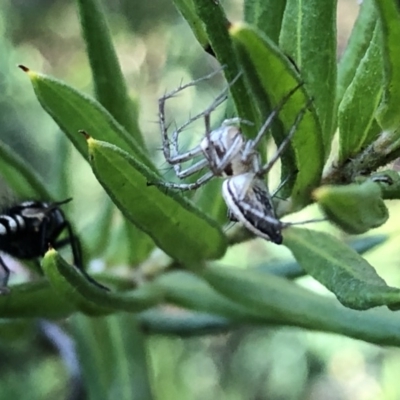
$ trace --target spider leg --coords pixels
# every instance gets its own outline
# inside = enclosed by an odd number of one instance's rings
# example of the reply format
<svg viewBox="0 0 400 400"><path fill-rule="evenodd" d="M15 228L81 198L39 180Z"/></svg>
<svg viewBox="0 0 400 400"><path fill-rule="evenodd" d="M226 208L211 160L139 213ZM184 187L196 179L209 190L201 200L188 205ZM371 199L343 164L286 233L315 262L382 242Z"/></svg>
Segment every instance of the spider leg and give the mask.
<svg viewBox="0 0 400 400"><path fill-rule="evenodd" d="M165 158L167 162L175 167L176 164L180 164L180 163L188 161L196 157L197 156L202 154L202 149L199 147L201 146L197 146L192 149L185 152L185 153L169 156L169 158L165 157Z"/></svg>
<svg viewBox="0 0 400 400"><path fill-rule="evenodd" d="M314 219L307 220L296 222L281 222L282 228L285 228L291 226L302 225L306 224L319 222L323 222L329 220L326 218L316 218Z"/></svg>
<svg viewBox="0 0 400 400"><path fill-rule="evenodd" d="M312 99L310 99L297 115L295 120L288 134L278 148L274 155L267 164L262 167L257 173L258 176L262 176L268 173L270 169L271 169L283 152L284 152L297 129L299 124L306 112L312 101Z"/></svg>
<svg viewBox="0 0 400 400"><path fill-rule="evenodd" d="M241 76L241 72L235 78L214 100L207 109L204 110L192 117L181 126L175 129L172 135L172 139L170 142L168 135L168 127L166 126L165 109L165 102L182 90L212 77L221 71L220 69L204 77L200 78L185 85L181 85L176 89L168 93L159 99L159 113L160 127L162 135L162 145L164 156L167 162L174 165L174 170L178 177L181 177L181 162L187 161L202 153L202 149L197 146L191 150L182 154L179 153L179 135L184 129L195 121L204 116L205 123L206 135L208 138L211 131L210 122L210 115L217 107L227 99L227 93L230 88L237 80Z"/></svg>
<svg viewBox="0 0 400 400"><path fill-rule="evenodd" d="M171 161L171 151L170 144L168 136L168 128L166 124L165 111L165 104L167 100L175 96L179 92L187 88L195 85L202 81L209 79L221 72L222 68L205 76L184 85L181 85L177 88L172 91L167 93L159 99L159 118L160 128L162 136L162 141L164 156L169 163L173 164L175 162ZM173 135L176 137L176 144L174 145L175 155L178 155L177 137L182 130L188 125L203 115L202 112L196 116L192 118L186 123L179 128L176 129ZM180 163L177 160L176 163Z"/></svg>
<svg viewBox="0 0 400 400"><path fill-rule="evenodd" d="M10 274L10 270L7 266L3 260L1 256L0 257L0 266L3 270L4 272L4 276L2 279L1 285L0 288L0 295L8 292L9 291L8 287L7 287Z"/></svg>
<svg viewBox="0 0 400 400"><path fill-rule="evenodd" d="M207 159L203 159L184 170L179 171L179 173L177 173L178 178L182 179L194 174L194 173L198 172L204 168L208 165L208 161Z"/></svg>
<svg viewBox="0 0 400 400"><path fill-rule="evenodd" d="M259 144L265 134L272 124L275 118L279 113L287 102L291 97L304 83L300 83L285 95L274 109L269 115L254 139L247 142L245 150L244 149L242 157L245 161L250 154L254 151Z"/></svg>
<svg viewBox="0 0 400 400"><path fill-rule="evenodd" d="M271 195L271 198L277 197L277 193L284 187L289 180L291 178L292 174L290 174L284 178L279 184L278 186Z"/></svg>
<svg viewBox="0 0 400 400"><path fill-rule="evenodd" d="M163 138L167 137L168 142L168 146L167 155L164 151L164 155L169 164L173 160L172 164L178 164L183 161L186 161L190 158L186 158L189 154L194 157L202 152L202 149L198 146L191 150L183 154L184 160L181 159L182 155L179 154L179 135L184 129L195 121L202 117L204 117L206 133L205 137L209 137L211 131L210 124L210 116L213 111L223 102L227 99L227 91L229 87L227 87L213 102L206 110L204 110L192 117L181 126L174 131L172 135L172 157L171 154L171 150L167 132L163 133ZM181 168L179 164L175 169L176 174L179 176L180 168ZM165 143L163 140L163 148Z"/></svg>
<svg viewBox="0 0 400 400"><path fill-rule="evenodd" d="M237 136L232 144L223 155L221 159L216 150L214 146L209 146L209 149L207 150L208 156L208 161L211 170L214 174L218 176L222 174L223 172L232 161L232 160L239 152L242 147L242 141L241 137Z"/></svg>
<svg viewBox="0 0 400 400"><path fill-rule="evenodd" d="M147 185L150 186L154 186L163 187L171 189L174 189L182 191L187 191L194 190L202 186L213 178L214 178L215 175L210 171L205 174L196 181L192 183L177 183L160 181L158 182L148 182Z"/></svg>

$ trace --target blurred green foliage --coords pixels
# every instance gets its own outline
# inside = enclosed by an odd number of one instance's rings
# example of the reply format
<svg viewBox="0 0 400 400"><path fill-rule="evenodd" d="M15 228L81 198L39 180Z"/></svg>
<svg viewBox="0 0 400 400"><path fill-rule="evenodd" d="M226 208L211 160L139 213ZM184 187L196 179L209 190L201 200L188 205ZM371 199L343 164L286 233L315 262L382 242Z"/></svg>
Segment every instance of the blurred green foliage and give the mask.
<svg viewBox="0 0 400 400"><path fill-rule="evenodd" d="M76 314L59 324L27 319L0 319L0 399L110 398L141 399L319 399L329 397L335 399L400 399L400 387L396 374L400 361L400 352L330 334L307 332L301 329L276 327L273 320L261 327L260 315L253 316L244 326L233 319L202 313L195 315L172 306L166 306L162 309L145 311L135 318L130 314L120 313L98 319ZM40 106L23 73L15 65L23 64L34 70L56 77L83 92L92 94L101 89L93 81L79 22L77 2L45 0L18 1L2 0L0 17L0 137L42 180L52 196L71 196L75 199L68 213L87 247L87 253L100 258L91 263L92 271L99 267L111 284L123 286L134 275L126 260L156 275L154 268L169 262L156 252L147 258L154 244L121 218L121 214L112 209L88 164L59 132L59 128ZM157 98L166 91L216 68L217 62L205 53L171 2L166 0L142 1L120 0L103 4L131 103L130 111L140 130L153 161L162 169L168 169L161 157L157 119ZM231 248L224 259L224 264L241 268L258 265L260 269L278 259L286 260L287 251L258 240ZM211 83L179 96L167 109L178 123L186 121L191 110L203 110L223 87L222 79L215 78ZM399 285L396 221L381 231L393 234L385 244L367 255L369 261L380 267L379 273L394 286ZM223 222L218 188L205 192L201 190L192 196L206 212L212 203L211 215ZM0 200L5 205L19 197L0 177ZM224 9L232 19L241 19L241 3L223 2ZM54 293L38 287L36 293L43 303L55 301ZM299 283L318 292L326 292L308 277L302 277ZM25 271L17 262L13 262L14 282L22 281ZM211 289L188 285L193 278L188 276L182 282L201 296ZM247 311L226 300L226 312L238 315ZM129 243L143 241L143 252L139 255L130 253ZM293 262L284 275L292 278L304 275ZM113 266L121 281L104 273L107 266ZM168 286L175 278L167 274L159 285ZM69 314L71 305L60 302L62 313ZM108 242L104 235L108 227L115 233ZM253 15L257 26L263 18ZM167 180L172 171L164 171ZM170 300L178 295L170 291ZM223 118L219 110L216 121ZM372 244L358 251L367 251ZM300 67L302 60L295 60Z"/></svg>

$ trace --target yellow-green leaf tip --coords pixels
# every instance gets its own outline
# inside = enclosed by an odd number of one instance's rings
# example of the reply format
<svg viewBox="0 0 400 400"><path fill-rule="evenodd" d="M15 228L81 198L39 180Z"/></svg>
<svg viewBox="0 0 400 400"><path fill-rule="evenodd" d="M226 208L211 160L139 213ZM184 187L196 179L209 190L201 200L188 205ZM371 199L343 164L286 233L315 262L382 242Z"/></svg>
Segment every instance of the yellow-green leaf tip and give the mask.
<svg viewBox="0 0 400 400"><path fill-rule="evenodd" d="M86 140L92 139L91 138L91 136L84 130L79 130L78 132L83 135Z"/></svg>
<svg viewBox="0 0 400 400"><path fill-rule="evenodd" d="M232 23L229 27L229 31L230 35L234 36L236 34L241 30L243 29L245 25L244 24L239 22L240 23Z"/></svg>
<svg viewBox="0 0 400 400"><path fill-rule="evenodd" d="M48 250L45 254L45 256L46 258L51 256L55 256L57 253L57 251L49 244Z"/></svg>
<svg viewBox="0 0 400 400"><path fill-rule="evenodd" d="M34 78L32 77L36 76L36 73L35 72L31 70L27 67L21 64L19 64L18 67L19 68L23 71L28 74L30 78Z"/></svg>

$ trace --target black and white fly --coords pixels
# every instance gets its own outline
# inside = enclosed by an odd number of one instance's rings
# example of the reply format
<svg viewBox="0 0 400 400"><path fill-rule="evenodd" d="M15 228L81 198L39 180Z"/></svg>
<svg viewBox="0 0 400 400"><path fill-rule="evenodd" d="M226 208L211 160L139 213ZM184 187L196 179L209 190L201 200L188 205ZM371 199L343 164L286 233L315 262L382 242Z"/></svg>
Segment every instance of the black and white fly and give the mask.
<svg viewBox="0 0 400 400"><path fill-rule="evenodd" d="M43 256L50 246L57 249L69 244L72 251L74 264L82 273L85 277L97 286L102 288L107 289L88 275L83 268L81 247L79 239L74 234L70 223L66 218L60 206L73 200L70 198L63 201L57 202L26 201L11 207L3 211L0 215L0 251L4 252L19 259L32 260ZM4 277L1 283L0 292L5 291L9 280L10 271L0 255L0 266L4 271ZM66 237L61 239L58 237L66 230Z"/></svg>

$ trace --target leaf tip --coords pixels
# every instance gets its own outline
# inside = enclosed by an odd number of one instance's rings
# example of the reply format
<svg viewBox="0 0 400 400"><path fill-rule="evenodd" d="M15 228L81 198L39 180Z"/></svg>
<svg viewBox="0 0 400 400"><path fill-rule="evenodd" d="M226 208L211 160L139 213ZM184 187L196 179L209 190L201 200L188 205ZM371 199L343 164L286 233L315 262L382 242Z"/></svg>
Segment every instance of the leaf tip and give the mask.
<svg viewBox="0 0 400 400"><path fill-rule="evenodd" d="M243 29L244 25L245 24L238 22L240 23L231 23L229 27L229 31L230 35L235 36L235 34L239 32L239 31Z"/></svg>
<svg viewBox="0 0 400 400"><path fill-rule="evenodd" d="M27 67L21 64L19 64L18 66L17 64L18 68L19 68L28 75L31 79L35 77L37 74L33 71L31 70Z"/></svg>
<svg viewBox="0 0 400 400"><path fill-rule="evenodd" d="M48 245L48 249L45 255L45 258L53 256L57 254L57 252L54 248L49 242Z"/></svg>
<svg viewBox="0 0 400 400"><path fill-rule="evenodd" d="M78 133L82 134L87 141L92 138L91 137L85 130L79 130Z"/></svg>
<svg viewBox="0 0 400 400"><path fill-rule="evenodd" d="M16 65L23 71L27 73L31 72L29 71L31 70L27 67L21 64Z"/></svg>

